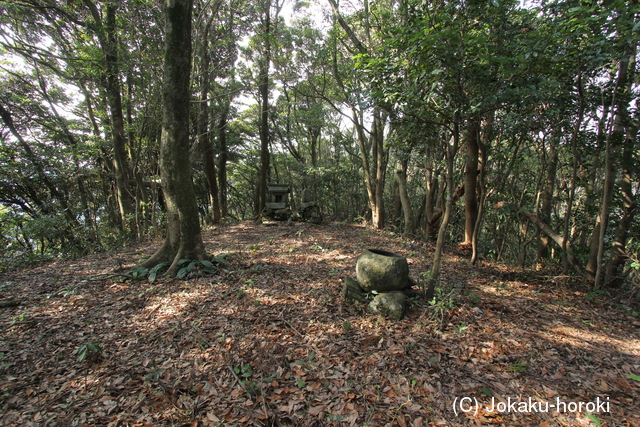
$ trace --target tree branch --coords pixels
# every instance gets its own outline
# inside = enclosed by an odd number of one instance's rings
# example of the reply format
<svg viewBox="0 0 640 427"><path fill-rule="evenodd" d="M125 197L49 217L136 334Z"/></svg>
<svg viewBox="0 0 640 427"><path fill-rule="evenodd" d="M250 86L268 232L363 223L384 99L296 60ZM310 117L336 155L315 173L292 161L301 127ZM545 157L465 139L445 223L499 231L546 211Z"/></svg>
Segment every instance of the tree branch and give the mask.
<svg viewBox="0 0 640 427"><path fill-rule="evenodd" d="M570 241L565 239L554 231L549 225L544 222L535 214L523 209L518 209L515 205L509 204L506 202L499 202L496 206L496 208L506 207L511 211L520 215L526 218L539 228L540 231L549 237L561 247L566 247L567 254L566 252L568 262L580 276L590 281L594 281L595 277L580 264L573 254Z"/></svg>
<svg viewBox="0 0 640 427"><path fill-rule="evenodd" d="M340 25L344 30L349 38L361 54L366 54L369 52L359 39L353 30L340 14L338 6L335 0L328 0L332 8L335 17Z"/></svg>

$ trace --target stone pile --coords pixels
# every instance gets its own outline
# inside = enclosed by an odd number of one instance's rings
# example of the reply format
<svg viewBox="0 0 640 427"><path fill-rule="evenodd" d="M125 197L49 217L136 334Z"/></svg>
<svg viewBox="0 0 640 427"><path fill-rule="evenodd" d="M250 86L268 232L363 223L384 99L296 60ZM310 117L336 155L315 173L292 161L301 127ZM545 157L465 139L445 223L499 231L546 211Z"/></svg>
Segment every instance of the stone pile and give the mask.
<svg viewBox="0 0 640 427"><path fill-rule="evenodd" d="M343 289L343 298L347 303L369 302L369 308L373 313L385 316L392 320L400 320L405 316L407 308L407 298L416 294L412 287L416 284L409 276L409 270L406 258L395 253L373 249L363 251L356 264L356 279L349 277L345 278L345 283Z"/></svg>

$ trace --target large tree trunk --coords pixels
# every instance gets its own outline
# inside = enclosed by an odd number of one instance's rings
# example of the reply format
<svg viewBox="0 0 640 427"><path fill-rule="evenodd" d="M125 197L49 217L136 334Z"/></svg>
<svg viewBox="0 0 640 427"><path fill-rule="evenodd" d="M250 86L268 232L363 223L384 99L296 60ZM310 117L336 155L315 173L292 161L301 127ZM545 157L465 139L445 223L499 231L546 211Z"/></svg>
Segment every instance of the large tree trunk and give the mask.
<svg viewBox="0 0 640 427"><path fill-rule="evenodd" d="M269 140L269 70L271 51L271 45L270 41L271 33L271 0L266 2L265 10L263 48L264 49L262 58L258 61L259 65L260 123L260 165L257 208L257 218L259 219L266 205L266 190L269 173L270 163Z"/></svg>
<svg viewBox="0 0 640 427"><path fill-rule="evenodd" d="M172 262L166 275L173 276L177 271L178 261L182 259L203 260L206 254L202 240L196 199L192 181L189 154L190 143L189 138L189 109L190 105L189 82L191 67L191 22L192 0L173 0L165 5L165 54L163 92L163 123L160 158L161 176L167 210L167 233L163 246L143 265L147 267L166 261Z"/></svg>

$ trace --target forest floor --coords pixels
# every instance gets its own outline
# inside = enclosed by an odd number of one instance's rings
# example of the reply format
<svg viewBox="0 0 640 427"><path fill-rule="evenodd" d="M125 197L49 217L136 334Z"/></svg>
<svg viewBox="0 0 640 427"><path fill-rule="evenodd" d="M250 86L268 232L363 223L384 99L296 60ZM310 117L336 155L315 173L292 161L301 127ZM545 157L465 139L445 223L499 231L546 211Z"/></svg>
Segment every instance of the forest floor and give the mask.
<svg viewBox="0 0 640 427"><path fill-rule="evenodd" d="M535 272L522 272L486 261L473 268L463 253L447 252L443 267L442 290L435 305L416 298L405 320L393 322L369 313L365 305L344 305L341 294L344 276L355 276L355 261L365 248L378 248L407 256L411 277L423 283L434 247L361 226L339 224L266 226L243 222L223 225L204 233L206 248L212 255L228 254L214 275L195 275L184 280L118 280L107 275L116 268L129 268L154 252L160 242L135 246L123 251L58 262L0 276L0 300L20 300L20 306L0 308L0 424L7 426L370 426L640 426L640 321L616 304L609 303L570 278Z"/></svg>

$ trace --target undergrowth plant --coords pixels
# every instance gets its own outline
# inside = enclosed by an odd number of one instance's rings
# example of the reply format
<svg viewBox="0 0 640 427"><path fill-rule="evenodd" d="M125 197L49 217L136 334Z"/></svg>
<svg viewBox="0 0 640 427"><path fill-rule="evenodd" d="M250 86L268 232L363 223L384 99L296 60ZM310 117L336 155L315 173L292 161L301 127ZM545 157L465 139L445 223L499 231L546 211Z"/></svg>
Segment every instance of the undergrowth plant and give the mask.
<svg viewBox="0 0 640 427"><path fill-rule="evenodd" d="M436 287L434 297L429 301L430 311L430 316L433 318L442 317L444 313L454 308L456 300L455 297L456 289L451 289L448 287Z"/></svg>
<svg viewBox="0 0 640 427"><path fill-rule="evenodd" d="M103 351L100 345L93 341L89 341L82 344L76 349L75 353L79 362L85 361L91 363L99 361L103 356Z"/></svg>
<svg viewBox="0 0 640 427"><path fill-rule="evenodd" d="M209 274L214 274L217 272L216 267L226 262L228 254L223 254L213 257L209 260L204 260L200 261L196 260L182 259L178 262L178 269L176 274L176 278L183 279L191 276ZM123 276L124 279L130 279L134 281L140 281L146 279L151 283L154 283L158 276L166 271L169 267L171 263L165 262L157 265L151 268L147 268L142 266L137 267L127 272Z"/></svg>
<svg viewBox="0 0 640 427"><path fill-rule="evenodd" d="M261 396L261 388L258 382L253 379L254 374L252 370L250 365L244 363L239 366L233 367L233 371L239 380L241 385L245 390L248 394L256 396Z"/></svg>

